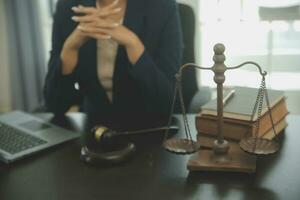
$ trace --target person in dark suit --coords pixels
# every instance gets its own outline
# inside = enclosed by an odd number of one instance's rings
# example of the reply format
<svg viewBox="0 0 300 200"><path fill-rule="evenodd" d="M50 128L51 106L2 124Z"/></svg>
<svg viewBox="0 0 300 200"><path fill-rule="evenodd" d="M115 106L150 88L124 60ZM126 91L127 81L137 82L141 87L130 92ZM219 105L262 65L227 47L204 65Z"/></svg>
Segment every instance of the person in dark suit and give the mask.
<svg viewBox="0 0 300 200"><path fill-rule="evenodd" d="M160 116L169 116L174 89L175 80L174 76L181 64L182 51L183 45L177 5L174 0L59 0L54 18L51 57L49 63L49 68L45 83L44 94L47 109L57 115L62 115L74 104L81 105L81 109L88 114L91 125L100 124L116 129L140 128L154 121L162 122Z"/></svg>

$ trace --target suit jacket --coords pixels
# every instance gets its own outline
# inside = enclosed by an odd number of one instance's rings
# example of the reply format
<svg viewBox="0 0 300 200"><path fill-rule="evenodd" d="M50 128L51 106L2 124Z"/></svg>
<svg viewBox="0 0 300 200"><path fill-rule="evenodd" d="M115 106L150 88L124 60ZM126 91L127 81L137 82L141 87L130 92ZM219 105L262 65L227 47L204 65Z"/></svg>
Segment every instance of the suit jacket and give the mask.
<svg viewBox="0 0 300 200"><path fill-rule="evenodd" d="M135 65L131 65L129 61L124 46L119 46L118 48L113 79L113 102L110 102L98 78L97 73L96 40L91 39L82 46L79 52L79 61L73 73L69 75L62 75L61 70L61 62L60 55L64 42L78 25L70 18L76 14L70 9L76 5L95 6L95 0L60 0L57 4L56 12L54 17L52 41L52 49L48 72L45 83L44 92L45 100L47 108L52 112L58 115L64 114L68 110L71 105L78 104L83 105L83 111L87 112L92 124L100 123L114 128L125 129L131 126L140 127L136 122L137 118L145 122L150 122L157 116L168 115L170 111L173 96L175 79L174 76L181 64L182 51L183 45L177 5L174 0L128 0L126 11L123 24L138 35L145 46L145 50ZM78 83L81 88L78 90L74 88L74 83Z"/></svg>

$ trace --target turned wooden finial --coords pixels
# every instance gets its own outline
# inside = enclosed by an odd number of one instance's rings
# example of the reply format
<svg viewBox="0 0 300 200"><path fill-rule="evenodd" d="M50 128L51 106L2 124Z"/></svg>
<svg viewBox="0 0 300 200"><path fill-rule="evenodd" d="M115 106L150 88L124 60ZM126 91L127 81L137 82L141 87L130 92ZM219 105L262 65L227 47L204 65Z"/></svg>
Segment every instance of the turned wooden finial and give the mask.
<svg viewBox="0 0 300 200"><path fill-rule="evenodd" d="M226 58L224 54L225 48L225 47L223 44L219 43L214 46L214 53L215 53L213 57L214 64L212 68L212 71L215 73L214 80L217 84L223 84L225 80L225 76L224 74L227 68L224 62Z"/></svg>
<svg viewBox="0 0 300 200"><path fill-rule="evenodd" d="M219 64L223 64L225 60L226 59L224 54L225 50L225 46L223 44L219 43L214 46L214 51L215 55L213 57L214 62Z"/></svg>
<svg viewBox="0 0 300 200"><path fill-rule="evenodd" d="M224 54L225 50L225 46L223 44L219 43L217 43L216 45L215 43L214 50L214 51L216 55L220 55Z"/></svg>

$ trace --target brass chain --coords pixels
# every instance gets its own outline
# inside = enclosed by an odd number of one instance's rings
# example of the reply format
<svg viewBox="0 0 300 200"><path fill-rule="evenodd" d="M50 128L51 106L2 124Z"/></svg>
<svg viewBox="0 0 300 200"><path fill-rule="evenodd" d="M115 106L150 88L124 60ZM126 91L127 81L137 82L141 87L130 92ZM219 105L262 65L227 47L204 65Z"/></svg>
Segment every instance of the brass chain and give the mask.
<svg viewBox="0 0 300 200"><path fill-rule="evenodd" d="M253 143L253 152L255 152L256 148L258 135L260 126L261 118L261 114L263 106L264 99L265 83L265 76L263 76L259 89L258 94L255 105L255 109L251 118L253 119L255 115L257 107L258 105L257 118L255 126L255 133Z"/></svg>
<svg viewBox="0 0 300 200"><path fill-rule="evenodd" d="M181 74L177 74L176 77L179 85L178 90L179 94L179 98L182 112L182 115L184 123L186 137L192 142L192 145L194 145L191 134L190 129L188 122L187 115L184 102L182 90L182 78Z"/></svg>
<svg viewBox="0 0 300 200"><path fill-rule="evenodd" d="M253 152L256 150L257 140L260 127L261 117L262 117L261 115L264 101L264 97L266 98L266 102L268 111L270 117L272 128L275 138L276 139L277 134L276 132L274 123L272 115L271 110L268 92L266 86L265 76L263 75L259 89L255 103L254 107L252 112L251 121L253 121L257 110L257 118L255 124L255 134L254 136L250 136L254 138L252 141L253 148ZM257 109L258 107L258 111Z"/></svg>
<svg viewBox="0 0 300 200"><path fill-rule="evenodd" d="M178 93L179 95L180 106L181 108L183 121L186 138L191 141L191 142L194 148L194 142L193 142L191 134L190 129L188 122L187 115L184 103L183 95L182 90L182 78L181 73L178 73L175 75L176 81L173 98L170 114L168 122L168 127L171 127L172 117L174 114L175 107L177 96ZM165 134L164 141L168 138L169 130L170 129L167 129Z"/></svg>

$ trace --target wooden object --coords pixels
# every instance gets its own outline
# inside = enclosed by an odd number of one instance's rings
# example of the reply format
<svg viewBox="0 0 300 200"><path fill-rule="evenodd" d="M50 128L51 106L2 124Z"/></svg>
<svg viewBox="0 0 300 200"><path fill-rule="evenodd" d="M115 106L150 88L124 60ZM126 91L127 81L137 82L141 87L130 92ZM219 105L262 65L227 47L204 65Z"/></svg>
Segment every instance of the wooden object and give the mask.
<svg viewBox="0 0 300 200"><path fill-rule="evenodd" d="M228 141L224 140L223 117L223 111L224 107L223 102L223 84L225 80L225 74L224 74L227 70L239 68L246 64L254 64L259 70L261 75L264 76L266 75L256 63L251 62L247 62L235 67L228 67L224 64L225 58L224 52L225 48L223 44L216 44L214 47L214 52L215 54L213 58L215 64L210 68L197 67L201 69L210 70L214 72L214 80L217 85L216 114L217 118L217 140L214 141L212 151L205 150L201 150L194 155L189 161L187 167L190 170L205 170L212 171L210 170L223 171L231 171L250 172L254 172L256 167L256 157L247 154L236 148L230 149L231 146Z"/></svg>
<svg viewBox="0 0 300 200"><path fill-rule="evenodd" d="M239 124L235 125L229 125L226 123L224 123L224 138L228 139L229 140L240 141L244 135L245 135L250 131L254 135L255 126L244 126ZM260 129L258 136L267 139L273 139L275 136L271 125L270 124L267 130L260 131L262 130ZM287 124L285 116L281 119L281 120L275 123L275 126L276 134L278 134L284 130L287 126L289 124ZM216 134L212 128L210 131L206 131L201 128L197 130L198 134L203 135L205 135L209 137L216 137ZM204 123L206 124L202 124L203 127L204 125L206 130L209 129L210 124L208 123ZM216 125L212 123L216 123L217 122L214 121L210 122L212 126L216 126Z"/></svg>
<svg viewBox="0 0 300 200"><path fill-rule="evenodd" d="M224 105L224 109L223 114L224 119L228 118L231 119L250 121L251 120L254 104L259 90L257 88L241 87L237 86L233 88L234 92L234 96ZM210 101L206 104L201 107L201 113L204 115L209 115L217 117L217 110L216 103L217 99L215 99ZM284 91L276 90L268 90L268 94L271 108L284 98ZM261 115L264 115L268 110L267 105L265 100L262 105L262 111ZM257 112L254 116L253 121L257 120Z"/></svg>
<svg viewBox="0 0 300 200"><path fill-rule="evenodd" d="M238 144L231 144L230 142L230 148L228 154L228 156L230 160L230 162L226 162L222 163L219 162L214 159L215 156L212 150L201 150L196 153L192 155L187 164L187 169L191 171L224 171L239 172L254 173L256 170L256 157L255 155L251 155L246 153L239 148Z"/></svg>
<svg viewBox="0 0 300 200"><path fill-rule="evenodd" d="M187 165L187 169L191 171L226 171L239 172L254 173L256 170L256 155L251 155L247 153L240 149L239 144L229 139L230 148L228 154L232 162L224 163L218 163L214 161L211 149L213 148L215 139L214 137L209 137L201 135L197 135L197 140L201 147L207 150L201 150L191 156L189 160Z"/></svg>
<svg viewBox="0 0 300 200"><path fill-rule="evenodd" d="M223 126L224 132L224 137L228 139L240 140L245 134L250 134L255 135L256 128L255 127L255 121L250 121L233 119L229 118L224 118L224 122ZM204 115L201 113L196 116L196 121L195 119L196 127L197 131L204 134L216 136L217 134L217 117L210 115ZM275 124L276 125L283 120L284 120L288 113L288 112L284 97L278 103L271 108L272 117ZM265 113L262 117L260 122L260 126L259 130L258 137L261 137L271 130L272 126L269 113ZM278 127L277 133L286 127L280 128Z"/></svg>

